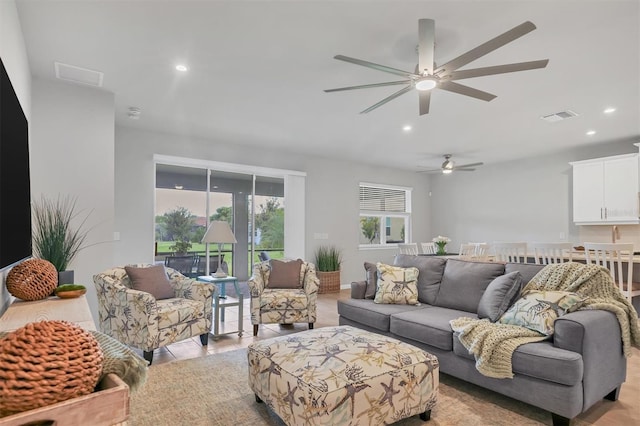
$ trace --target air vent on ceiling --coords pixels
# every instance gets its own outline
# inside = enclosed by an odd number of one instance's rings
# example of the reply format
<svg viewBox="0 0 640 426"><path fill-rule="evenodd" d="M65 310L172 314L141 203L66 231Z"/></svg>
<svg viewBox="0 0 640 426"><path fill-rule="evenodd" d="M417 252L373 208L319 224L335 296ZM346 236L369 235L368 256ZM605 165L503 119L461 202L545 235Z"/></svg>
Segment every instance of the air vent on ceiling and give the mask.
<svg viewBox="0 0 640 426"><path fill-rule="evenodd" d="M547 115L540 117L542 120L549 122L555 122L567 119L580 115L570 110L565 110L567 111L563 111Z"/></svg>
<svg viewBox="0 0 640 426"><path fill-rule="evenodd" d="M57 78L68 81L97 87L102 87L103 81L104 73L63 63L55 62L55 72Z"/></svg>

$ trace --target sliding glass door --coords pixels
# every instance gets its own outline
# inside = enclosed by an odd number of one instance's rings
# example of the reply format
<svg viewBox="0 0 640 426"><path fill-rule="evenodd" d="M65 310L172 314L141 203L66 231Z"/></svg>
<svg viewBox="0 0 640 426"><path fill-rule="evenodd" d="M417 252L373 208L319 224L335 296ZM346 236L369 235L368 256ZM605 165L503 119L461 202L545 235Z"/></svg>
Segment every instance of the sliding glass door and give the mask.
<svg viewBox="0 0 640 426"><path fill-rule="evenodd" d="M253 264L259 260L258 254L263 250L272 258L283 258L285 249L285 178L227 171L216 168L198 168L156 163L156 262L176 261L178 256L192 256L201 262L207 253L207 247L200 242L210 222L214 220L228 221L237 241L237 244L226 244L222 247L223 265L229 273L244 281L251 275ZM218 247L209 246L209 256L217 261ZM193 275L202 274L203 269L193 266Z"/></svg>

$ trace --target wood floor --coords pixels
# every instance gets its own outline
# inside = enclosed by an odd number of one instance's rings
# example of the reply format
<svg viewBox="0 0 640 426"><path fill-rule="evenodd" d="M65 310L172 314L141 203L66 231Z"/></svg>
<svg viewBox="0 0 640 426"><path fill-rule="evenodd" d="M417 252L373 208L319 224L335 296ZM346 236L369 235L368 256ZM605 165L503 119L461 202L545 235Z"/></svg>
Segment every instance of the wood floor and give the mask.
<svg viewBox="0 0 640 426"><path fill-rule="evenodd" d="M203 347L200 342L199 338L192 338L155 351L152 367L160 364L174 361L199 357L247 347L253 341L302 331L308 328L307 324L297 324L290 326L283 326L276 324L260 325L258 336L253 338L253 327L250 321L249 301L245 300L243 310L243 336L239 337L237 333L229 334L214 339L210 337L208 345ZM594 405L591 409L577 418L588 424L607 426L630 425L640 425L640 349L634 348L632 357L628 359L627 382L623 385L619 400L612 404L607 402ZM343 290L339 293L323 294L318 296L316 328L338 325L337 299L350 297L350 290ZM238 330L238 307L226 308L225 319L221 326L220 332Z"/></svg>

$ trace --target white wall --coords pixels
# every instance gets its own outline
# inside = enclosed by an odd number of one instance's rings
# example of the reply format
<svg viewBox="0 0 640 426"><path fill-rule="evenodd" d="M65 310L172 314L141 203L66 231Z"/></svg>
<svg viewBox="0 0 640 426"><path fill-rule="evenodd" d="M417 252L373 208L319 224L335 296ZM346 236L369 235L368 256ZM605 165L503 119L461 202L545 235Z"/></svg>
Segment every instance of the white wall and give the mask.
<svg viewBox="0 0 640 426"><path fill-rule="evenodd" d="M189 138L122 127L116 127L115 230L120 232L121 239L117 244L115 255L116 264L139 262L149 262L153 260L154 225L154 175L153 154L159 154L302 171L307 173L306 182L306 258L310 260L317 245L332 244L343 250L344 258L341 280L344 286L353 281L364 277L363 261L392 261L395 249L358 250L359 223L358 184L362 181L413 187L413 236L415 241L430 239L428 190L430 181L425 175L381 167L366 166L348 162L245 147L240 145ZM313 240L314 233L328 233L328 240Z"/></svg>
<svg viewBox="0 0 640 426"><path fill-rule="evenodd" d="M77 207L81 218L89 214L86 226L90 230L84 248L68 268L75 270L75 283L86 285L87 297L95 320L97 320L97 302L92 276L96 273L113 266L114 180L114 94L97 89L71 84L34 79L32 87L31 166L32 200L39 200L42 194L49 198L69 196L77 198Z"/></svg>
<svg viewBox="0 0 640 426"><path fill-rule="evenodd" d="M461 243L472 241L484 242L505 241L562 241L561 233L565 240L578 244L587 238L591 241L610 242L611 226L575 226L572 221L572 169L568 162L592 158L638 152L633 143L639 141L633 140L588 146L541 157L483 166L471 173L454 173L448 176L439 175L432 180L432 231L452 238L451 249L457 249ZM640 226L625 226L621 231L622 241L634 242L640 245Z"/></svg>
<svg viewBox="0 0 640 426"><path fill-rule="evenodd" d="M15 3L13 0L2 0L0 3L0 55L27 119L31 125L31 80L29 67L25 45ZM13 298L6 290L5 284L6 274L6 270L0 270L0 314L2 314Z"/></svg>

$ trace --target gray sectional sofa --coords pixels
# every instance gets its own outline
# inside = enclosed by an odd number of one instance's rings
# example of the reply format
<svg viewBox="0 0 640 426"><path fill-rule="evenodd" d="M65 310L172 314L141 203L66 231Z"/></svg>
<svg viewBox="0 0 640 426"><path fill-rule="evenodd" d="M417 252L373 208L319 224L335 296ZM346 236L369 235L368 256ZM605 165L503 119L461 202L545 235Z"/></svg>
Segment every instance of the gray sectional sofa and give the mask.
<svg viewBox="0 0 640 426"><path fill-rule="evenodd" d="M476 370L474 358L460 342L450 326L449 321L461 317L483 318L487 296L483 298L486 289L496 278L519 270L522 288L541 269L541 265L491 262L475 262L426 256L397 255L393 265L418 268L418 305L375 304L373 300L375 293L375 265L368 265L366 281L352 283L351 298L338 301L339 323L394 337L419 347L437 356L440 363L440 372L450 375L551 412L554 425L565 424L603 398L616 400L626 375L626 359L623 354L620 327L614 314L602 310L578 311L567 314L556 320L553 338L546 341L522 345L515 352L512 359L514 377L510 379L497 379L484 376Z"/></svg>

